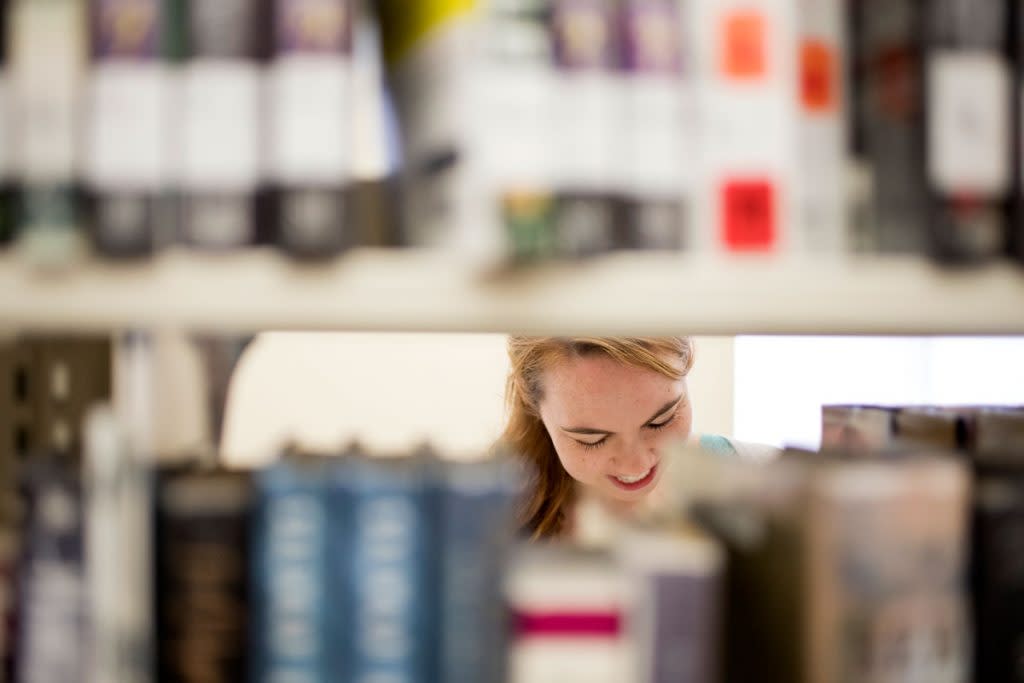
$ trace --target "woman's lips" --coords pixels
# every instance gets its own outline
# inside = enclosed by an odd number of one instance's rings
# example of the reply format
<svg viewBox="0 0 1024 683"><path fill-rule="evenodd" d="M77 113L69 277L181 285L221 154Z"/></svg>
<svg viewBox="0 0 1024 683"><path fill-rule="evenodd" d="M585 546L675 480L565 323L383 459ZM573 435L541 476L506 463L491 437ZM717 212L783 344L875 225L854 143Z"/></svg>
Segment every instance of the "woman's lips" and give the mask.
<svg viewBox="0 0 1024 683"><path fill-rule="evenodd" d="M608 475L608 479L619 488L626 491L635 491L640 490L650 485L653 481L657 472L658 466L656 463L648 472L644 477L637 481L629 483L623 481L614 476Z"/></svg>

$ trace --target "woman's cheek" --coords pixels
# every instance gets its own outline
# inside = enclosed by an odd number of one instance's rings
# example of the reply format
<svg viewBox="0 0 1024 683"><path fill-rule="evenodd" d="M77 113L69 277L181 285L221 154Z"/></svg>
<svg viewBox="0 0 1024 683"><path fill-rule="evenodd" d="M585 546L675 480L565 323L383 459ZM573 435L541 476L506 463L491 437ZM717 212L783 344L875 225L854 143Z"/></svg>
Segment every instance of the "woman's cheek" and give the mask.
<svg viewBox="0 0 1024 683"><path fill-rule="evenodd" d="M573 478L582 483L590 483L593 478L594 469L597 458L593 457L594 454L585 452L582 446L575 443L567 443L563 441L556 444L556 450L563 467Z"/></svg>

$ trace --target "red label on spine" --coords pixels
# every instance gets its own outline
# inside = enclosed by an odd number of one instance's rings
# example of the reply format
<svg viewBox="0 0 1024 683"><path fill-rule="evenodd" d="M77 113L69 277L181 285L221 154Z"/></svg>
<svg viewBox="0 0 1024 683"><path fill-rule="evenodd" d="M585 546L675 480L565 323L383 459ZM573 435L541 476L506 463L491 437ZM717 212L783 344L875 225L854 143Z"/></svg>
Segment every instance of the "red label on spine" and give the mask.
<svg viewBox="0 0 1024 683"><path fill-rule="evenodd" d="M754 80L764 78L768 70L767 45L767 22L763 14L753 11L737 11L725 16L721 27L720 44L720 56L721 70L726 79L737 80Z"/></svg>
<svg viewBox="0 0 1024 683"><path fill-rule="evenodd" d="M620 635L622 627L620 614L616 612L530 612L515 614L515 631L519 637L581 637L614 638Z"/></svg>
<svg viewBox="0 0 1024 683"><path fill-rule="evenodd" d="M766 178L726 181L722 189L721 199L723 210L722 230L724 243L730 251L767 251L774 248L777 234L776 223L776 208L775 189L773 183Z"/></svg>

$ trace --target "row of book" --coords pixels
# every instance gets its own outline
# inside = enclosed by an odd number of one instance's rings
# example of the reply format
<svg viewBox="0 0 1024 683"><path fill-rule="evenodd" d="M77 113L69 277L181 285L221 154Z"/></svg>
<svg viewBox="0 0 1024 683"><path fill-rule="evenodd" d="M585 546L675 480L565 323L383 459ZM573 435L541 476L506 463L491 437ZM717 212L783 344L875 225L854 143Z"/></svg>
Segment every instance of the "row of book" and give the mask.
<svg viewBox="0 0 1024 683"><path fill-rule="evenodd" d="M358 244L439 247L499 260L571 259L618 249L824 254L864 251L927 252L948 261L983 261L1010 254L1024 258L1024 186L1020 155L1021 10L1013 0L482 0L476 2L363 0L3 0L3 69L10 94L0 115L0 242L17 238L40 260L64 262L86 241L107 256L142 256L176 243L215 251L268 243L299 257L330 258ZM398 111L400 181L356 182L353 162L358 145L386 145L357 127L355 72L384 58L389 66L388 95Z"/></svg>
<svg viewBox="0 0 1024 683"><path fill-rule="evenodd" d="M1021 67L1020 4L1007 0L498 0L476 3L425 2L431 9L409 12L402 0L382 0L381 5L405 147L406 209L412 241L533 259L581 256L621 248L832 255L851 251L927 253L948 261L984 261L1013 253L1024 259L1019 96Z"/></svg>

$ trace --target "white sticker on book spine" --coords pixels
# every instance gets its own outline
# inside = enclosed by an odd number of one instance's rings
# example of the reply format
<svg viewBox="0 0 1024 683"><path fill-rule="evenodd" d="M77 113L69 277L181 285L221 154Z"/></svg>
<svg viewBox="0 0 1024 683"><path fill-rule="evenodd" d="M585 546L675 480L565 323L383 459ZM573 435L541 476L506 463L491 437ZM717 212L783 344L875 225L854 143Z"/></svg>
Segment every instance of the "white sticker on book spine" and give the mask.
<svg viewBox="0 0 1024 683"><path fill-rule="evenodd" d="M351 127L352 104L349 60L340 57L306 56L292 56L279 59L273 66L270 74L269 111L270 154L269 169L275 179L288 183L318 182L335 184L345 182L350 174L353 137Z"/></svg>
<svg viewBox="0 0 1024 683"><path fill-rule="evenodd" d="M927 65L928 100L927 104L928 120L927 132L930 155L928 169L930 180L938 190L946 194L975 193L987 196L998 196L1008 191L1011 182L1010 71L1005 61L995 53L949 51L933 55Z"/></svg>
<svg viewBox="0 0 1024 683"><path fill-rule="evenodd" d="M168 94L166 72L163 66L126 60L100 65L93 71L88 122L88 143L85 161L86 177L94 187L112 190L160 190L167 181L169 142L167 138L168 122Z"/></svg>
<svg viewBox="0 0 1024 683"><path fill-rule="evenodd" d="M260 87L259 70L255 65L241 61L198 60L186 68L182 90L182 148L181 181L186 189L214 191L246 191L255 187L260 178Z"/></svg>

